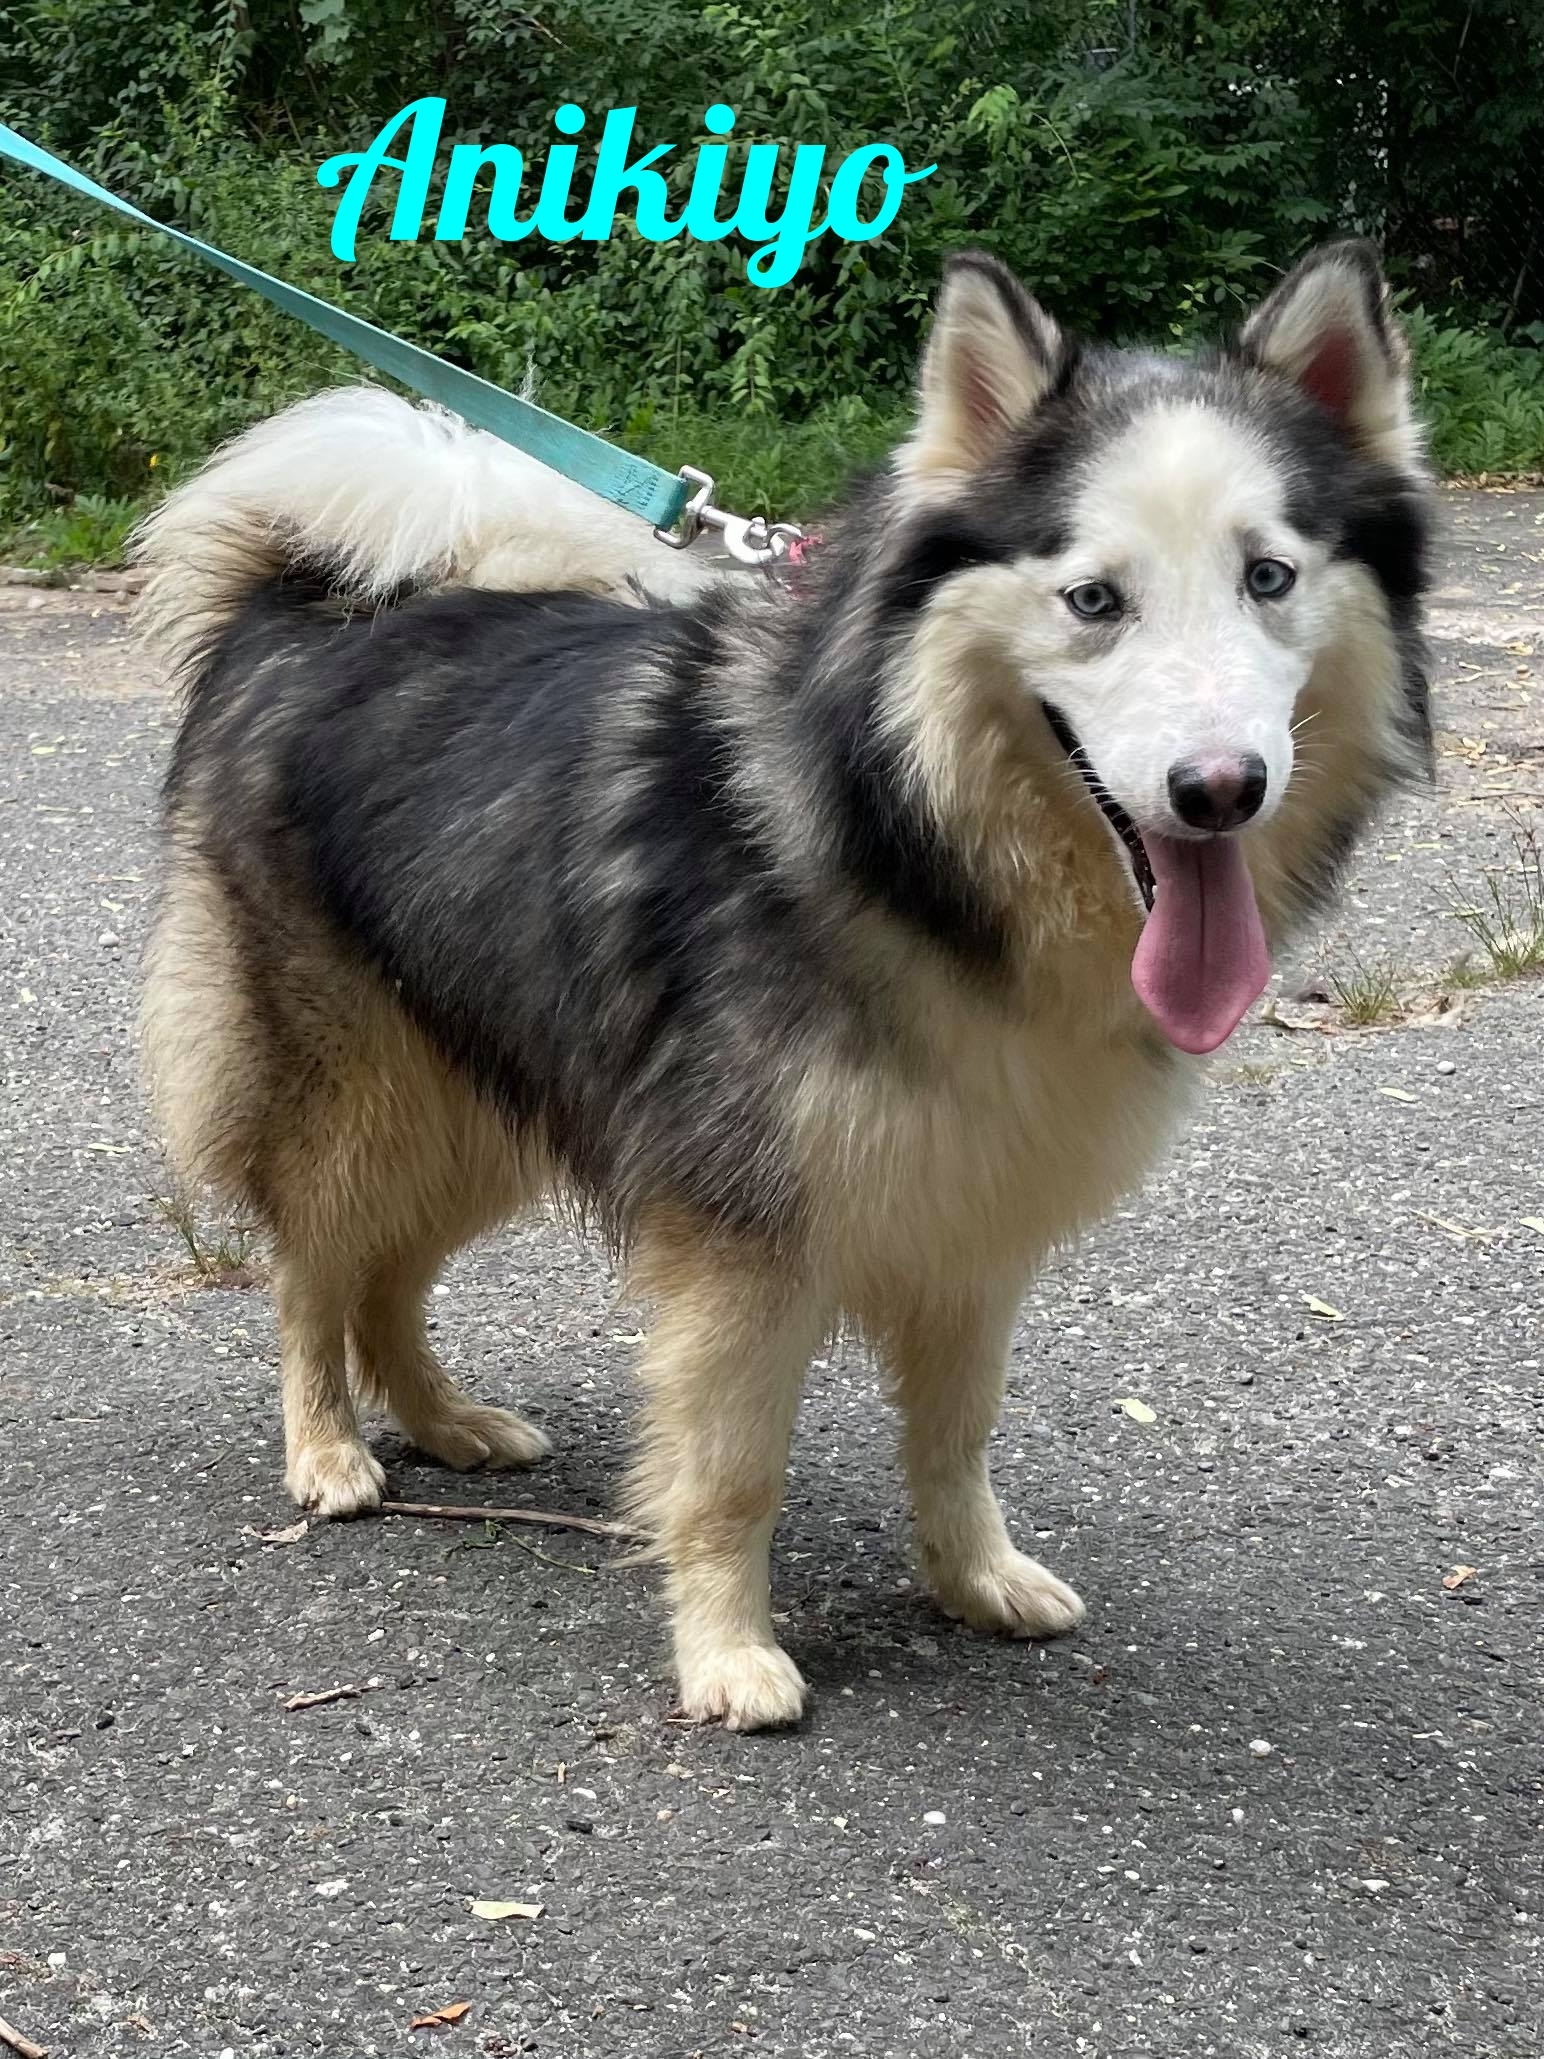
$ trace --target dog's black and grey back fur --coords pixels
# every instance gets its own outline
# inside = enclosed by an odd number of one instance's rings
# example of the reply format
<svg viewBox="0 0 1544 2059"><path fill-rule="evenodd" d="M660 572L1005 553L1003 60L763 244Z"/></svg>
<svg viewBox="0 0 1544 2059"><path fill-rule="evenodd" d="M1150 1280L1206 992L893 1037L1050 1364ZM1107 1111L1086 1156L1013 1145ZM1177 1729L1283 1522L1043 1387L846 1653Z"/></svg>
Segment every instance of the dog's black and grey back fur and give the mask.
<svg viewBox="0 0 1544 2059"><path fill-rule="evenodd" d="M208 858L243 896L313 901L434 1042L514 1128L538 1130L580 1196L621 1229L642 1199L666 1192L742 1227L776 1228L793 1205L771 1081L745 1055L813 1031L823 992L843 985L829 910L790 871L735 785L748 771L711 680L731 618L749 613L742 595L720 588L678 610L642 609L592 595L471 592L420 595L381 615L340 612L310 584L276 580L250 598L195 684L167 795L173 816L211 784L235 801L203 831Z"/></svg>

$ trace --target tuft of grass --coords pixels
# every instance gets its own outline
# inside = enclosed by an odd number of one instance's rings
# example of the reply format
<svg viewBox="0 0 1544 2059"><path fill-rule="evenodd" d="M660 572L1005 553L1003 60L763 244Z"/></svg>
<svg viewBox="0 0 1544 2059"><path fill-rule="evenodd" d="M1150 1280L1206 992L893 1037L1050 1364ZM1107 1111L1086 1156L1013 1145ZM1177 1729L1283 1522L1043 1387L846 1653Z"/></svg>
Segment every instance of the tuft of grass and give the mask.
<svg viewBox="0 0 1544 2059"><path fill-rule="evenodd" d="M209 1286L244 1288L256 1284L257 1273L252 1260L253 1231L250 1225L243 1222L219 1223L207 1237L200 1226L191 1200L178 1190L168 1196L151 1196L155 1207L180 1238L188 1252L195 1272Z"/></svg>
<svg viewBox="0 0 1544 2059"><path fill-rule="evenodd" d="M1455 956L1441 972L1437 984L1439 993L1455 993L1475 990L1488 984L1488 974L1482 967L1476 964L1472 952L1465 951Z"/></svg>
<svg viewBox="0 0 1544 2059"><path fill-rule="evenodd" d="M122 499L94 493L79 493L58 507L42 509L21 520L0 526L0 561L52 571L120 564L126 539L149 503L143 499Z"/></svg>
<svg viewBox="0 0 1544 2059"><path fill-rule="evenodd" d="M1490 965L1492 978L1508 980L1544 966L1544 855L1535 826L1514 815L1512 819L1513 861L1506 867L1486 873L1483 899L1477 906L1450 875L1448 880L1450 912L1469 932Z"/></svg>
<svg viewBox="0 0 1544 2059"><path fill-rule="evenodd" d="M1347 969L1326 971L1325 981L1331 995L1347 1022L1357 1027L1371 1027L1394 1020L1401 1013L1400 970L1387 956L1370 962L1354 955Z"/></svg>
<svg viewBox="0 0 1544 2059"><path fill-rule="evenodd" d="M1251 1061L1239 1062L1232 1070L1230 1077L1240 1085L1263 1088L1274 1080L1278 1069L1272 1065Z"/></svg>

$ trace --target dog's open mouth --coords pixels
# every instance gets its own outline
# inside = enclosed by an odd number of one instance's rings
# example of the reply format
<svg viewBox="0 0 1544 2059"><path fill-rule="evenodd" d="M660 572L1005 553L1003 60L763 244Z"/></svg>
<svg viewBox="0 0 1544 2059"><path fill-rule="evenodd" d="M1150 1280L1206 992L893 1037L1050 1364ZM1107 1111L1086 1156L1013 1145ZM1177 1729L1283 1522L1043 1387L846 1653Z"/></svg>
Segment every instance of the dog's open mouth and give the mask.
<svg viewBox="0 0 1544 2059"><path fill-rule="evenodd" d="M1155 879L1146 846L1133 820L1108 792L1099 778L1085 749L1063 715L1050 702L1043 702L1046 717L1059 743L1082 778L1094 800L1126 850L1134 877L1146 908L1151 911L1154 905Z"/></svg>
<svg viewBox="0 0 1544 2059"><path fill-rule="evenodd" d="M1053 733L1121 844L1148 912L1132 963L1132 984L1140 1001L1169 1041L1182 1051L1203 1055L1223 1043L1263 991L1270 974L1269 950L1242 841L1232 832L1198 838L1149 829L1145 836L1100 780L1089 754L1059 710L1042 702Z"/></svg>

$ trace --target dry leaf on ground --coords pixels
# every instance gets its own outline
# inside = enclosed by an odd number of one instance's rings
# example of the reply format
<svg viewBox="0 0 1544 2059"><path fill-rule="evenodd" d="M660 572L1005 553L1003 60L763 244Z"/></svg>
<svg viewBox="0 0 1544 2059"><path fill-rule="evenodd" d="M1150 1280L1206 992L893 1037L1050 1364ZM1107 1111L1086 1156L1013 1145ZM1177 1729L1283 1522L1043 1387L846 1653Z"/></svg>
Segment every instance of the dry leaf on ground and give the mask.
<svg viewBox="0 0 1544 2059"><path fill-rule="evenodd" d="M409 2027L413 2030L453 2025L461 2020L469 2011L472 2006L470 2002L460 2001L446 2005L442 2008L413 2019Z"/></svg>
<svg viewBox="0 0 1544 2059"><path fill-rule="evenodd" d="M1474 1566L1460 1564L1443 1578L1442 1585L1448 1591L1454 1591L1476 1575L1477 1570Z"/></svg>
<svg viewBox="0 0 1544 2059"><path fill-rule="evenodd" d="M243 1526L240 1534L269 1546L284 1546L297 1542L309 1532L309 1522L305 1517L282 1529L266 1531L247 1525Z"/></svg>
<svg viewBox="0 0 1544 2059"><path fill-rule="evenodd" d="M543 1912L543 1905L513 1901L491 1900L473 1900L470 1905L471 1914L488 1921L501 1921L515 1919L535 1921Z"/></svg>
<svg viewBox="0 0 1544 2059"><path fill-rule="evenodd" d="M1311 1313L1324 1320L1338 1322L1345 1320L1343 1312L1317 1297L1303 1292L1301 1296Z"/></svg>
<svg viewBox="0 0 1544 2059"><path fill-rule="evenodd" d="M1146 1403L1135 1397L1123 1397L1118 1400L1118 1407L1132 1419L1143 1424L1151 1424L1157 1421L1155 1412Z"/></svg>
<svg viewBox="0 0 1544 2059"><path fill-rule="evenodd" d="M1259 1022L1264 1026L1291 1033L1314 1032L1325 1035L1333 1035L1337 1033L1332 1011L1327 1003L1294 1007L1285 1005L1273 997L1262 1004L1258 1017Z"/></svg>

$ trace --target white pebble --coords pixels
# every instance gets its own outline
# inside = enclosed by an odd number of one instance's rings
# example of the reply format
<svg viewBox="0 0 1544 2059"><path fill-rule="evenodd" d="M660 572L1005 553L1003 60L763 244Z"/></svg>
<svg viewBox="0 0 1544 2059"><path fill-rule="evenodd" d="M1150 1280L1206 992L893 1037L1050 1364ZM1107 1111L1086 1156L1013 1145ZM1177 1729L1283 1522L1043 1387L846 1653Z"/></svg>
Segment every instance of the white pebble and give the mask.
<svg viewBox="0 0 1544 2059"><path fill-rule="evenodd" d="M933 1826L944 1826L947 1820L944 1812L939 1810L931 1810L924 1812L922 1820L926 1824Z"/></svg>
<svg viewBox="0 0 1544 2059"><path fill-rule="evenodd" d="M440 1283L433 1286L432 1293L435 1298L447 1298L450 1294L450 1289L447 1285Z"/></svg>
<svg viewBox="0 0 1544 2059"><path fill-rule="evenodd" d="M1273 1745L1268 1741L1262 1738L1256 1738L1249 1742L1248 1749L1251 1755L1259 1759L1264 1759L1272 1755Z"/></svg>
<svg viewBox="0 0 1544 2059"><path fill-rule="evenodd" d="M320 1898L335 1899L345 1891L348 1885L347 1877L337 1877L317 1884L313 1892Z"/></svg>
<svg viewBox="0 0 1544 2059"><path fill-rule="evenodd" d="M67 1963L67 1958L65 1953L61 1951L56 1951L48 1955L47 1963L50 1968L57 1971L65 1967Z"/></svg>
<svg viewBox="0 0 1544 2059"><path fill-rule="evenodd" d="M1436 1070L1439 1075L1450 1076L1456 1073L1456 1064L1450 1060L1442 1060L1437 1063Z"/></svg>
<svg viewBox="0 0 1544 2059"><path fill-rule="evenodd" d="M1241 1825L1245 1819L1245 1812L1243 1808L1235 1806L1230 1812L1230 1818L1235 1825Z"/></svg>
<svg viewBox="0 0 1544 2059"><path fill-rule="evenodd" d="M118 935L110 930L104 930L99 936L97 941L100 946L114 948L118 947L121 941Z"/></svg>
<svg viewBox="0 0 1544 2059"><path fill-rule="evenodd" d="M1369 1892L1376 1894L1388 1887L1389 1883L1386 1879L1376 1878L1363 1878L1360 1883Z"/></svg>

